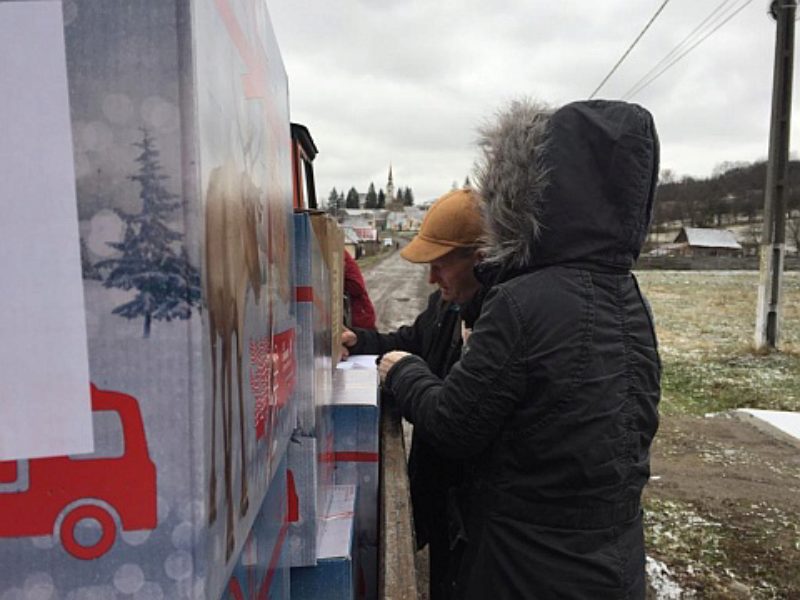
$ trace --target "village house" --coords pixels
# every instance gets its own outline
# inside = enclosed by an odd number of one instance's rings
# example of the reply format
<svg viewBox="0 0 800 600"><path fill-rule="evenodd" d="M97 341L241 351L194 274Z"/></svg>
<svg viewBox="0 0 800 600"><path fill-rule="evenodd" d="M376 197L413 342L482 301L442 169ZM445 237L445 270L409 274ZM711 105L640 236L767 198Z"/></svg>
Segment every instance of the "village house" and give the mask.
<svg viewBox="0 0 800 600"><path fill-rule="evenodd" d="M345 247L356 260L362 256L372 256L380 251L380 242L377 229L368 222L364 221L353 220L343 223L341 226L345 239Z"/></svg>
<svg viewBox="0 0 800 600"><path fill-rule="evenodd" d="M683 227L672 244L668 244L659 248L661 254L665 255L690 257L709 256L724 256L739 257L743 255L742 245L738 242L733 232L729 230L702 228Z"/></svg>
<svg viewBox="0 0 800 600"><path fill-rule="evenodd" d="M387 215L386 228L393 231L418 231L425 214L425 210L419 207L412 206L410 207L403 207L403 211L391 212Z"/></svg>

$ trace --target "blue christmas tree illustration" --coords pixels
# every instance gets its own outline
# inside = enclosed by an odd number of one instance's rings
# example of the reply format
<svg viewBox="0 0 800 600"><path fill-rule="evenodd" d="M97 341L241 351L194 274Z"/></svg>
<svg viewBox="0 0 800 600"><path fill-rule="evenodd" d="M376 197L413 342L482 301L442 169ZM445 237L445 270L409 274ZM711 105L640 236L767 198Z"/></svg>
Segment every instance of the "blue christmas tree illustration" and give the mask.
<svg viewBox="0 0 800 600"><path fill-rule="evenodd" d="M143 337L149 337L152 320L189 319L193 306L199 305L201 296L200 278L198 270L190 264L186 251L182 244L183 234L168 227L166 223L170 215L182 205L178 196L168 191L165 185L169 177L163 174L154 140L146 129L142 128L142 140L133 144L142 150L135 160L139 165L138 173L128 177L140 185L141 212L134 215L124 215L126 226L122 242L108 243L122 254L118 257L99 262L95 267L109 270L104 282L104 287L138 291L134 299L115 308L112 313L129 319L144 318Z"/></svg>

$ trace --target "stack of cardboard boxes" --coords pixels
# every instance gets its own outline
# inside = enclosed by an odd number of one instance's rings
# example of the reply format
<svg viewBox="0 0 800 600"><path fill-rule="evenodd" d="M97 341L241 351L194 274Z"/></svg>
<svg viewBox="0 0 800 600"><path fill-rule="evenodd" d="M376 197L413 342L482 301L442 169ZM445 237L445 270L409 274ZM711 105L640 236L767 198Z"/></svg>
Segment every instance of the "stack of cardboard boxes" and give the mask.
<svg viewBox="0 0 800 600"><path fill-rule="evenodd" d="M316 231L326 232L329 220L324 214L298 213L295 217L295 257L297 316L298 327L297 350L298 364L305 365L298 372L296 395L298 410L297 427L291 441L288 453L293 505L290 542L292 566L307 566L316 564L316 544L318 524L327 507L334 482L333 463L326 459L332 452L334 432L330 413L326 408L331 396L333 362L331 352L332 327L331 310L334 299L331 272L322 256L329 251L326 236L318 237ZM312 221L317 222L319 227L312 226Z"/></svg>
<svg viewBox="0 0 800 600"><path fill-rule="evenodd" d="M329 571L350 569L353 574L356 597L370 600L377 597L378 583L378 550L379 416L375 356L364 356L358 361L351 360L340 364L333 377L333 393L330 406L334 431L332 460L335 464L334 480L338 488L352 486L356 493L348 514L350 531L349 538L335 537L342 529L324 529L320 531L317 560L325 568L310 568L292 569L292 597L301 600L319 598L330 600L350 599L344 588L331 588L327 579ZM327 513L340 520L345 511L332 505Z"/></svg>
<svg viewBox="0 0 800 600"><path fill-rule="evenodd" d="M0 2L0 23L54 23L63 36L30 37L19 52L57 53L65 76L70 131L81 251L90 387L94 453L40 458L21 455L0 457L0 597L234 599L299 597L290 589L291 563L311 572L325 564L326 541L351 527L348 558L352 570L353 543L375 544L375 527L360 524L362 503L376 504L377 475L364 487L366 474L347 471L336 429L340 416L332 406L349 393L336 378L342 318L342 240L335 223L323 215L293 214L287 79L263 0L141 0L109 3L92 0ZM27 81L10 82L49 95L51 82L32 73ZM350 588L363 597L374 596L372 574ZM39 365L24 377L52 377L49 365Z"/></svg>
<svg viewBox="0 0 800 600"><path fill-rule="evenodd" d="M297 326L298 364L314 364L313 370L300 370L297 389L298 427L289 446L290 481L295 486L293 518L290 531L292 598L299 600L319 598L375 598L377 593L378 424L377 375L373 357L366 368L353 367L354 361L340 363L343 284L343 236L335 221L322 213L304 212L295 215ZM348 585L332 585L332 572L338 579L349 573L352 579Z"/></svg>

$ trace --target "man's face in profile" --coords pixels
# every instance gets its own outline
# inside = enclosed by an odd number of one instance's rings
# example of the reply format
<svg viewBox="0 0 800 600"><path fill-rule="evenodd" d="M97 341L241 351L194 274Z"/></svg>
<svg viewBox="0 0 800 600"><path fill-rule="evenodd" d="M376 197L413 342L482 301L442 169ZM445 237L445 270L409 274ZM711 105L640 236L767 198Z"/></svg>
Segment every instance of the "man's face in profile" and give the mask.
<svg viewBox="0 0 800 600"><path fill-rule="evenodd" d="M436 284L441 291L442 299L460 304L469 302L481 286L473 274L473 268L478 260L476 250L456 248L443 256L429 263L429 283Z"/></svg>

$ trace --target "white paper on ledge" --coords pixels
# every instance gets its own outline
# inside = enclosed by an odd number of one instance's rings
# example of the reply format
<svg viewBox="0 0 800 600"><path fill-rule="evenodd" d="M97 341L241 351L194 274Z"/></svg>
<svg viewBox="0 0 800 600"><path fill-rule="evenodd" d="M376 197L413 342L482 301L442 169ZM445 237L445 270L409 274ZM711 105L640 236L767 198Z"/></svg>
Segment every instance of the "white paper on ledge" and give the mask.
<svg viewBox="0 0 800 600"><path fill-rule="evenodd" d="M0 315L0 461L93 452L92 418L77 209L61 1L55 0L32 2L0 2L0 116L0 285L2 296Z"/></svg>
<svg viewBox="0 0 800 600"><path fill-rule="evenodd" d="M377 370L376 360L379 356L375 355L351 355L346 360L340 361L337 365L337 369L347 370L352 369L360 369Z"/></svg>

